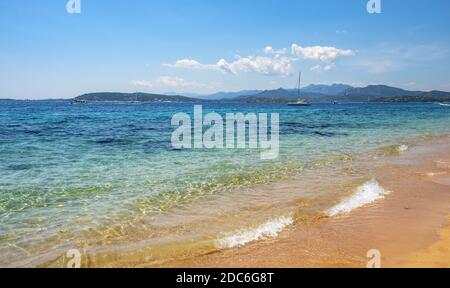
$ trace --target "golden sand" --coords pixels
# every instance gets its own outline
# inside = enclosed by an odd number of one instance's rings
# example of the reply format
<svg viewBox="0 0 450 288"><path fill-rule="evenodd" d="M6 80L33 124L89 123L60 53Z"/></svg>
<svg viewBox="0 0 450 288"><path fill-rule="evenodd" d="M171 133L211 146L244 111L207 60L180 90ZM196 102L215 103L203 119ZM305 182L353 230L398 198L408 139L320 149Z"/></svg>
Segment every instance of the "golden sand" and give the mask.
<svg viewBox="0 0 450 288"><path fill-rule="evenodd" d="M346 215L298 223L293 227L283 232L277 239L255 242L240 248L229 249L181 260L167 262L156 266L171 267L357 267L365 268L368 262L367 252L374 249L381 253L381 267L450 267L450 226L448 226L450 210L450 196L449 167L450 143L447 139L413 148L407 153L385 160L376 170L373 175L386 190L393 192L384 199L373 204L357 209ZM144 264L140 266L155 266Z"/></svg>
<svg viewBox="0 0 450 288"><path fill-rule="evenodd" d="M188 231L207 231L213 234L242 223L261 223L261 216L279 215L286 210L291 211L295 223L286 227L276 238L264 239L247 243L243 246L229 249L218 249L214 246L212 237L167 245L151 246L144 242L124 242L125 248L113 253L102 252L89 255L87 267L223 267L227 268L304 267L347 267L364 268L369 263L368 252L375 250L381 254L381 267L450 267L450 228L449 224L450 204L450 142L447 136L414 145L410 150L366 157L364 161L350 159L323 169L305 170L299 178L283 179L278 182L257 185L251 189L228 195L219 195L209 201L216 203L230 203L235 209L228 214L223 213L219 219L196 221L194 226L183 226L180 232L176 226L169 234ZM334 217L325 217L324 211L354 193L354 188L374 178L389 194L379 201L354 210L350 213ZM215 216L217 209L205 210L202 201L199 206L185 207L186 216L192 217L192 211L199 211L202 218L206 212ZM254 201L246 203L249 198Z"/></svg>
<svg viewBox="0 0 450 288"><path fill-rule="evenodd" d="M394 263L396 264L391 267L414 268L450 268L450 225L440 230L440 240L434 243L428 247L424 249L417 252L413 253L398 263ZM450 215L449 220L450 222Z"/></svg>

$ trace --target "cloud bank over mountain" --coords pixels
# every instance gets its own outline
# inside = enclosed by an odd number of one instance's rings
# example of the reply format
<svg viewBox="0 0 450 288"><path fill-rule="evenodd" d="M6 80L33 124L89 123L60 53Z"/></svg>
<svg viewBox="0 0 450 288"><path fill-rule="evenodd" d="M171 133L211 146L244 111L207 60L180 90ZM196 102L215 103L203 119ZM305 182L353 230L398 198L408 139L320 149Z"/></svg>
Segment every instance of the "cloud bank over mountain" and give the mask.
<svg viewBox="0 0 450 288"><path fill-rule="evenodd" d="M341 57L348 57L356 55L355 51L348 49L342 49L330 46L318 46L303 47L294 43L291 47L291 53L287 56L288 48L275 49L270 46L265 47L263 51L265 55L250 56L244 57L239 56L233 61L228 61L222 58L214 64L205 64L193 59L184 59L178 60L173 63L163 63L164 66L172 68L219 71L235 75L244 72L251 72L263 75L274 76L290 76L293 72L293 63L298 61L305 60L315 61L320 63L310 69L315 70L330 71L336 66L335 61Z"/></svg>

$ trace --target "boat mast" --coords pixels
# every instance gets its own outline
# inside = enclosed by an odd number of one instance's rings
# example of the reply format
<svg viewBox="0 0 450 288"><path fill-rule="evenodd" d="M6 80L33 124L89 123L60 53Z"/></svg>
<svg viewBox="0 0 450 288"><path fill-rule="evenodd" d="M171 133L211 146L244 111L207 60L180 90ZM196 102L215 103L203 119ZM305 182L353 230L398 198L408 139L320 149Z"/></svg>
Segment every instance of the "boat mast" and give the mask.
<svg viewBox="0 0 450 288"><path fill-rule="evenodd" d="M298 99L300 99L301 91L300 93L301 87L301 78L302 74L303 73L299 72L299 76L298 89Z"/></svg>

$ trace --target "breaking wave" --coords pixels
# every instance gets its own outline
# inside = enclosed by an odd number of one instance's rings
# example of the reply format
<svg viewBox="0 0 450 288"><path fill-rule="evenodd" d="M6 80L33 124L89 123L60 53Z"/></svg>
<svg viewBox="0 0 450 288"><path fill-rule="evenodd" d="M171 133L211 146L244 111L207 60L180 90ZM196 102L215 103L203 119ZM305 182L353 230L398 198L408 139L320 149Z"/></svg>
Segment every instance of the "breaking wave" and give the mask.
<svg viewBox="0 0 450 288"><path fill-rule="evenodd" d="M409 146L405 145L406 144L403 144L399 145L394 145L382 147L383 148L379 149L381 152L387 155L397 155L401 153L405 152L409 150Z"/></svg>
<svg viewBox="0 0 450 288"><path fill-rule="evenodd" d="M372 179L361 186L357 188L356 192L351 196L335 206L325 212L327 216L332 217L341 214L350 212L355 209L366 205L374 202L385 197L388 193L376 180Z"/></svg>
<svg viewBox="0 0 450 288"><path fill-rule="evenodd" d="M398 146L399 153L400 152L405 152L409 150L409 147L406 145L402 145Z"/></svg>
<svg viewBox="0 0 450 288"><path fill-rule="evenodd" d="M244 246L245 245L251 242L273 238L275 238L288 226L292 225L294 221L292 217L283 216L279 218L271 220L265 223L254 229L247 230L243 230L230 235L216 241L215 246L220 249L224 249Z"/></svg>

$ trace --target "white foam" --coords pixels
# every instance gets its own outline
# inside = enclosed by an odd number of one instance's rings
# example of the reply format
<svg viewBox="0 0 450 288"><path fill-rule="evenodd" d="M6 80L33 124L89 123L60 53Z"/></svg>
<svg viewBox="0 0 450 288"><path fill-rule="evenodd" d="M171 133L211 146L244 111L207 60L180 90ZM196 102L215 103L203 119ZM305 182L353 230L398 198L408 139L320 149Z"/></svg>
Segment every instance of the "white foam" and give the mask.
<svg viewBox="0 0 450 288"><path fill-rule="evenodd" d="M406 145L400 145L398 148L399 152L405 152L409 150L409 147Z"/></svg>
<svg viewBox="0 0 450 288"><path fill-rule="evenodd" d="M244 246L245 245L251 242L273 238L276 238L287 226L291 225L295 222L292 217L286 217L284 216L267 222L254 229L240 231L232 234L216 241L216 247L220 249L224 249Z"/></svg>
<svg viewBox="0 0 450 288"><path fill-rule="evenodd" d="M348 213L355 209L366 205L374 202L380 199L382 199L388 194L374 178L361 186L357 188L355 194L344 200L337 205L326 211L326 215L330 217L345 213Z"/></svg>

